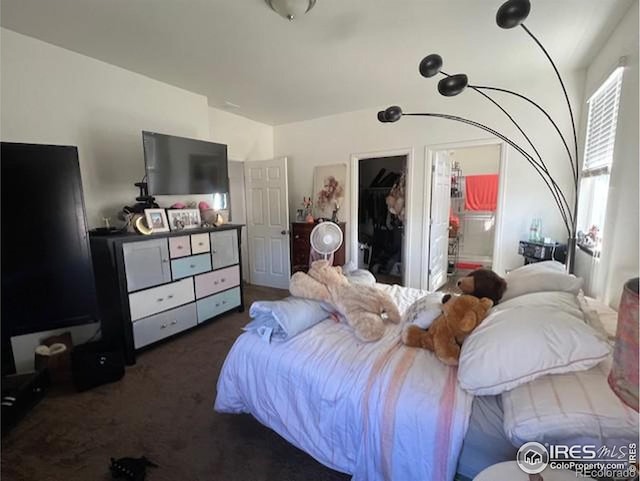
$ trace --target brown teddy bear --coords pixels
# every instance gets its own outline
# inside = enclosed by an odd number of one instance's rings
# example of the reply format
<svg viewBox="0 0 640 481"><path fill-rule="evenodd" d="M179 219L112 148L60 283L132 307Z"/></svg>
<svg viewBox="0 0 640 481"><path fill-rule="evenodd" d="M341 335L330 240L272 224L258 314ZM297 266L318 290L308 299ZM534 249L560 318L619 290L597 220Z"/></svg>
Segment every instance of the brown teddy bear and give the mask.
<svg viewBox="0 0 640 481"><path fill-rule="evenodd" d="M507 288L507 282L490 269L482 268L471 272L466 276L457 281L457 285L463 294L472 295L479 298L485 297L491 299L495 306L499 302Z"/></svg>
<svg viewBox="0 0 640 481"><path fill-rule="evenodd" d="M423 330L419 326L412 324L405 326L402 335L402 340L405 345L412 347L418 347L430 350L445 364L457 367L460 354L460 349L463 342L487 315L488 311L493 305L493 301L488 298L479 298L469 295L462 295L453 297L447 296L443 299L442 314L436 318L427 330Z"/></svg>
<svg viewBox="0 0 640 481"><path fill-rule="evenodd" d="M384 334L386 329L385 319L396 324L400 322L401 318L399 311L390 296L376 287L366 285L349 283L339 266L332 267L328 260L318 260L313 263L307 274L297 271L290 279L290 293L294 296L323 301L331 304L354 330L357 337L363 341L367 342L379 340Z"/></svg>

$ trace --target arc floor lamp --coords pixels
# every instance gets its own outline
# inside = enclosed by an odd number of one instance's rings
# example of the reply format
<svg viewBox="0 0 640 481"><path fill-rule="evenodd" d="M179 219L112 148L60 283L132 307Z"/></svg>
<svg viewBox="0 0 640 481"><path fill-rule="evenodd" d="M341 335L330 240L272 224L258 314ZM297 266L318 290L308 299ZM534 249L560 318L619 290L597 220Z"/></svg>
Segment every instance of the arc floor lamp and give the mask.
<svg viewBox="0 0 640 481"><path fill-rule="evenodd" d="M577 211L578 207L578 184L579 180L577 136L574 116L565 85L559 72L551 57L542 44L524 24L531 10L530 0L508 0L499 9L496 16L496 24L505 30L520 26L534 41L543 52L553 68L561 87L569 113L573 134L573 141L571 147L555 121L544 108L531 99L520 93L502 88L469 84L468 76L462 73L451 75L442 70L443 60L439 54L430 54L419 63L419 73L428 79L439 74L445 77L438 82L437 88L440 94L447 97L456 96L468 88L484 97L501 111L522 135L533 152L531 153L504 134L481 123L458 116L436 113L404 113L400 106L392 106L378 113L378 121L385 123L395 122L404 116L416 116L440 118L459 122L479 128L501 139L522 155L543 180L555 202L568 234L567 251L567 270L573 274L575 261ZM506 109L501 106L487 91L508 94L522 99L544 114L560 138L564 146L572 176L573 192L567 193L558 184L551 174L541 154L525 131Z"/></svg>

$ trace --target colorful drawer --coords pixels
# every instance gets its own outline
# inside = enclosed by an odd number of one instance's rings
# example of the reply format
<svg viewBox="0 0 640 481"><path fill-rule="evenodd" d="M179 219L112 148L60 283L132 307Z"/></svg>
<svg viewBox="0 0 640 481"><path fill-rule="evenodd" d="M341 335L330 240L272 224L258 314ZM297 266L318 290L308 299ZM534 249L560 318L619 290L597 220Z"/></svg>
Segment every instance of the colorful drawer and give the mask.
<svg viewBox="0 0 640 481"><path fill-rule="evenodd" d="M190 241L190 236L181 236L179 237L169 237L169 249L171 258L178 258L190 255L191 254Z"/></svg>
<svg viewBox="0 0 640 481"><path fill-rule="evenodd" d="M195 234L191 235L191 250L193 254L198 254L210 251L210 239L209 234L205 233Z"/></svg>
<svg viewBox="0 0 640 481"><path fill-rule="evenodd" d="M185 277L192 276L211 270L211 258L209 254L202 254L198 255L177 259L171 261L172 276L174 280L177 280Z"/></svg>
<svg viewBox="0 0 640 481"><path fill-rule="evenodd" d="M193 302L184 306L152 316L141 319L133 323L134 344L136 349L140 348L197 325L197 320L196 307Z"/></svg>
<svg viewBox="0 0 640 481"><path fill-rule="evenodd" d="M240 281L240 275L239 266L237 265L231 267L199 275L195 279L195 286L196 298L199 299L233 287L239 285Z"/></svg>
<svg viewBox="0 0 640 481"><path fill-rule="evenodd" d="M239 286L234 288L196 301L198 322L200 323L225 312L234 307L240 306L241 302L240 290Z"/></svg>
<svg viewBox="0 0 640 481"><path fill-rule="evenodd" d="M171 309L194 300L193 283L193 279L189 278L181 281L172 283L138 292L129 295L129 300L131 319L133 321L155 314L159 312Z"/></svg>

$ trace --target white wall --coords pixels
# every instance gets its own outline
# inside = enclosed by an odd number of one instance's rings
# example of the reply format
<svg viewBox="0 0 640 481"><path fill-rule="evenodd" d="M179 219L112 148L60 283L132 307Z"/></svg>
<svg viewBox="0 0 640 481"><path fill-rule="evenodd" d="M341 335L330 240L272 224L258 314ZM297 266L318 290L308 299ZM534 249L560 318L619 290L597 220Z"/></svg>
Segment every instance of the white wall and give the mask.
<svg viewBox="0 0 640 481"><path fill-rule="evenodd" d="M78 147L87 218L90 227L103 225L102 217L110 217L114 225L117 213L123 206L134 203L138 190L133 184L143 178L144 170L141 130L146 130L225 143L229 145L229 157L241 160L273 158L273 128L236 115L210 108L205 97L3 28L0 33L2 66L0 92L1 109L0 138L4 141L74 145ZM48 333L40 333L21 337L15 347L14 356L21 369L28 369L33 359L33 348ZM66 328L80 339L86 339L96 331L95 325ZM175 196L162 196L168 206Z"/></svg>
<svg viewBox="0 0 640 481"><path fill-rule="evenodd" d="M144 177L144 167L141 131L148 130L207 140L209 133L209 110L206 97L189 92L114 66L2 28L1 37L2 70L1 75L1 138L5 141L78 145L80 164L88 222L91 227L102 225L102 217L111 217L114 221L117 213L123 206L134 203L138 190L133 184Z"/></svg>
<svg viewBox="0 0 640 481"><path fill-rule="evenodd" d="M115 220L117 212L125 205L134 204L138 189L132 185L143 178L144 170L141 131L147 130L228 144L229 158L236 160L257 160L273 158L273 127L209 107L205 97L3 28L1 32L1 136L3 141L78 145L88 222L91 227L102 225L102 217L109 217ZM158 198L168 203L175 200L173 195Z"/></svg>
<svg viewBox="0 0 640 481"><path fill-rule="evenodd" d="M428 254L428 246L422 236L424 220L423 215L430 179L425 170L425 146L452 142L490 138L488 134L475 128L441 119L406 117L394 124L382 124L377 121L377 108L335 115L307 121L275 126L275 156L289 156L289 184L292 214L304 196L309 196L312 190L313 166L349 162L351 154L374 153L389 150L411 148L414 154L414 172L408 183L408 201L411 206L411 216L408 221L413 223L409 242L411 259L407 261L409 286L419 287L421 277L421 257ZM544 234L564 242L567 236L560 217L544 184L520 155L509 148L506 170L506 203L502 241L504 264L497 269L512 268L522 264L522 259L517 253L518 240L527 238L531 217L543 218ZM521 142L516 130L498 110L473 91L468 91L453 99L433 95L428 99L409 99L404 105L406 112L423 110L455 114L485 123ZM500 96L500 100L522 124L543 152L553 174L571 195L571 173L560 142L543 116L516 99ZM552 70L543 78L534 78L529 85L506 86L501 84L498 70L493 83L505 87L510 87L531 97L546 107L566 133L570 133L567 113L562 101L563 97ZM580 113L585 71L564 74L574 108ZM425 79L425 91L435 92L437 81ZM380 99L381 108L393 103L395 99ZM345 204L341 210L348 217L351 208ZM483 84L492 84L491 79L483 79Z"/></svg>
<svg viewBox="0 0 640 481"><path fill-rule="evenodd" d="M497 174L499 171L499 165L501 154L501 146L498 144L492 144L490 145L477 146L467 148L455 149L450 152L451 160L459 163L462 170L462 176L472 175Z"/></svg>
<svg viewBox="0 0 640 481"><path fill-rule="evenodd" d="M578 252L581 261L575 273L586 278L589 294L602 300L617 309L624 282L630 278L638 276L639 252L639 161L640 157L638 135L639 127L639 84L638 61L639 48L638 21L638 2L636 1L590 65L587 72L584 103L618 65L620 57L626 57L619 111L613 163L611 173L605 225L603 231L603 245L600 260L589 259L583 252ZM586 123L586 109L584 109L582 139Z"/></svg>
<svg viewBox="0 0 640 481"><path fill-rule="evenodd" d="M239 161L254 160L268 160L273 158L274 152L274 130L272 126L251 120L247 118L221 110L213 108L209 108L210 139L215 142L228 144L228 159Z"/></svg>

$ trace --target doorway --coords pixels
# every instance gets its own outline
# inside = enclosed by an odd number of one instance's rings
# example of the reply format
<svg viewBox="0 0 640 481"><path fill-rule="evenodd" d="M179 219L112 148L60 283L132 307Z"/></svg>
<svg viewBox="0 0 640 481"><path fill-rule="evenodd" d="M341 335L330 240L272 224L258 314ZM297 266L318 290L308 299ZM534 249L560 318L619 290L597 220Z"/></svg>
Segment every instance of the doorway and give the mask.
<svg viewBox="0 0 640 481"><path fill-rule="evenodd" d="M379 283L404 285L406 256L405 249L405 226L407 218L406 211L406 186L408 155L365 156L357 159L356 172L358 182L357 203L357 241L358 250L357 267L371 272Z"/></svg>
<svg viewBox="0 0 640 481"><path fill-rule="evenodd" d="M431 177L428 183L430 200L427 204L429 224L429 252L426 271L428 278L426 285L429 290L455 290L457 280L473 270L483 267L499 270L500 261L501 210L506 153L504 144L497 140L470 143L452 144L429 148L427 154L431 161Z"/></svg>
<svg viewBox="0 0 640 481"><path fill-rule="evenodd" d="M245 194L246 198L247 237L249 264L249 283L254 285L287 289L289 285L290 274L290 258L287 157L264 161L244 161Z"/></svg>

